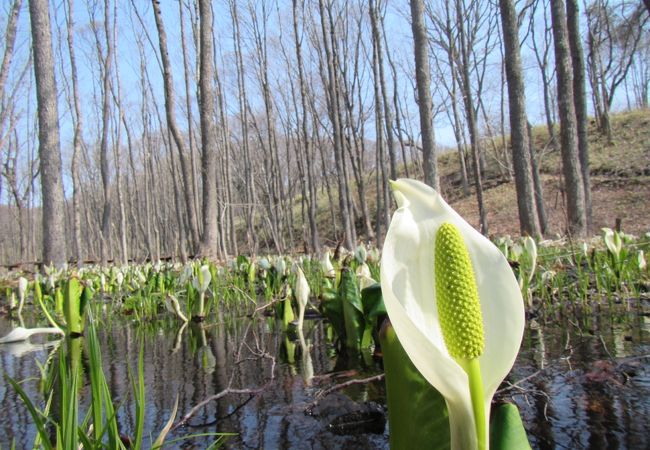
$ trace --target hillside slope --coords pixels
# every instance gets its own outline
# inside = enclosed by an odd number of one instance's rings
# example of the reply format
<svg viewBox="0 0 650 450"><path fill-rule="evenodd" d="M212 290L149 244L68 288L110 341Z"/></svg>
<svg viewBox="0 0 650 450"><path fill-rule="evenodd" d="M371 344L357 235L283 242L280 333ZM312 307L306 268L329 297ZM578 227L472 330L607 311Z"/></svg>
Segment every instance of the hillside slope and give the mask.
<svg viewBox="0 0 650 450"><path fill-rule="evenodd" d="M650 231L650 110L617 114L612 119L614 140L610 145L597 131L593 122L589 125L590 165L594 223L591 232L596 235L602 227L614 227L617 218L622 221L622 230L637 235ZM500 182L493 164L488 173L487 188L484 193L488 219L489 234L495 236L520 234L514 182ZM544 198L549 220L549 236L563 235L566 229L565 222L566 207L561 187L561 172L559 150L544 152L540 162L544 189ZM475 193L458 199L458 189L451 189L450 202L454 208L475 226L479 224ZM534 135L536 149L543 149L548 137L546 130L536 129Z"/></svg>

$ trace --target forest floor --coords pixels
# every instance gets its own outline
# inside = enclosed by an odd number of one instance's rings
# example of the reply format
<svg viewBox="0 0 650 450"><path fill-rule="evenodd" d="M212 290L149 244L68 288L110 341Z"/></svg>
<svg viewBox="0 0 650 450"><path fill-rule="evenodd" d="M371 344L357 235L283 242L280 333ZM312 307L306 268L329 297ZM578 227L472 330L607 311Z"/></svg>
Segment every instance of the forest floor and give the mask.
<svg viewBox="0 0 650 450"><path fill-rule="evenodd" d="M609 143L597 130L593 120L589 125L589 141L593 215L593 224L590 234L599 234L602 227L614 228L617 219L621 219L622 231L639 236L650 231L650 110L640 110L612 115L613 142ZM493 153L488 153L488 168L484 191L484 198L487 214L489 236L519 235L519 222L514 181L508 181L498 172L498 162ZM536 150L541 151L540 168L543 183L544 199L549 222L548 238L566 235L566 204L562 189L560 155L559 150L548 150L548 134L545 129L538 128L533 131ZM469 196L464 195L460 183L458 158L455 152L440 157L442 194L452 206L474 226L478 228L479 218L476 197L473 189Z"/></svg>

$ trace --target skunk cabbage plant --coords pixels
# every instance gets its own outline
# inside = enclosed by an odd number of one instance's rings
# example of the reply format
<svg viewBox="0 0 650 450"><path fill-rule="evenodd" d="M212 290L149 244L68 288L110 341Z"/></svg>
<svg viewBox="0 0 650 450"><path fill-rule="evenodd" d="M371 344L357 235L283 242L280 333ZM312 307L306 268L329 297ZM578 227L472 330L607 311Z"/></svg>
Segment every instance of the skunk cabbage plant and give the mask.
<svg viewBox="0 0 650 450"><path fill-rule="evenodd" d="M197 317L203 318L205 314L205 295L210 285L212 278L209 266L207 265L202 265L197 272L197 274L193 281L193 286L199 293L199 304Z"/></svg>
<svg viewBox="0 0 650 450"><path fill-rule="evenodd" d="M303 326L305 310L309 300L310 292L310 288L304 273L301 268L297 265L295 265L295 269L296 277L294 293L297 303L299 311L298 325L298 329L302 330Z"/></svg>
<svg viewBox="0 0 650 450"><path fill-rule="evenodd" d="M435 190L417 181L402 179L391 184L398 206L394 214L384 243L381 264L381 287L386 309L399 341L415 366L429 383L442 394L448 409L452 449L489 448L487 433L489 426L491 401L498 386L510 370L518 353L524 329L524 304L517 280L500 250L471 226L447 204Z"/></svg>

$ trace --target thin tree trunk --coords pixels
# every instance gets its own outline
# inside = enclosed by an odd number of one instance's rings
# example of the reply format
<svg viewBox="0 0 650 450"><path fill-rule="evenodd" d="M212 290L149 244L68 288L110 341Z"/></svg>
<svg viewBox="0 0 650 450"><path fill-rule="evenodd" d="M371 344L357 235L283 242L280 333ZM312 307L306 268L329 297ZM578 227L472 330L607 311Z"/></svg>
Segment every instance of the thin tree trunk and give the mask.
<svg viewBox="0 0 650 450"><path fill-rule="evenodd" d="M74 130L73 133L73 152L71 164L71 172L73 187L73 209L72 213L73 243L73 251L77 262L77 266L81 267L84 258L81 248L81 232L80 199L79 154L81 151L82 139L82 117L80 100L76 59L74 48L74 4L73 0L67 0L66 23L67 35L67 42L70 61L70 67L72 87L72 92L73 112L72 117Z"/></svg>
<svg viewBox="0 0 650 450"><path fill-rule="evenodd" d="M460 74L460 87L464 99L467 124L469 131L473 162L473 168L480 223L480 230L484 235L488 235L488 230L487 215L483 200L483 191L481 175L482 171L481 158L481 154L475 110L474 106L469 74L470 69L468 52L467 39L464 27L464 16L462 8L461 0L455 0L456 10L456 15L459 31L461 64L459 68Z"/></svg>
<svg viewBox="0 0 650 450"><path fill-rule="evenodd" d="M193 253L199 241L198 223L196 212L194 206L194 193L192 187L192 178L190 165L187 160L187 156L188 152L185 145L184 139L177 125L175 117L175 100L172 75L172 68L167 47L167 37L164 26L161 12L159 0L152 0L155 21L158 33L163 75L163 80L165 95L165 108L167 123L172 136L178 150L181 169L183 177L185 204L188 218L191 241L190 246Z"/></svg>
<svg viewBox="0 0 650 450"><path fill-rule="evenodd" d="M433 107L430 90L431 79L430 74L428 52L428 43L424 17L424 7L423 0L410 0L412 34L413 32L416 76L417 96L423 149L422 153L424 174L424 182L438 191L440 190L439 180L433 123Z"/></svg>
<svg viewBox="0 0 650 450"><path fill-rule="evenodd" d="M540 236L540 228L536 209L535 194L528 138L527 121L525 106L525 95L518 34L517 14L512 0L499 0L502 22L505 66L508 89L511 143L520 227L521 234L536 237Z"/></svg>
<svg viewBox="0 0 650 450"><path fill-rule="evenodd" d="M294 38L300 90L301 108L302 113L300 122L305 159L307 184L308 189L307 205L310 236L310 249L313 254L317 254L320 250L320 242L316 218L317 200L317 195L315 183L312 143L308 130L308 122L307 87L305 81L302 54L302 39L299 35L298 26L298 0L292 0L293 24ZM302 0L300 0L300 9L303 10L304 6Z"/></svg>
<svg viewBox="0 0 650 450"><path fill-rule="evenodd" d="M535 192L535 199L541 235L544 236L548 233L548 221L543 196L543 185L540 174L538 164L538 159L536 154L532 132L532 127L529 121L527 125L528 138L533 177Z"/></svg>
<svg viewBox="0 0 650 450"><path fill-rule="evenodd" d="M592 226L592 208L590 178L588 137L587 124L588 120L587 109L585 71L584 53L582 47L579 24L579 8L577 0L567 0L567 15L568 35L573 71L574 104L575 108L579 157L584 189L586 224L586 231L590 233Z"/></svg>
<svg viewBox="0 0 650 450"><path fill-rule="evenodd" d="M7 22L5 36L4 52L1 65L0 66L0 104L3 110L5 104L4 100L5 88L14 51L16 37L16 33L18 21L22 4L22 0L15 0L11 8ZM4 114L0 114L0 119L4 120L5 118Z"/></svg>
<svg viewBox="0 0 650 450"><path fill-rule="evenodd" d="M244 74L244 69L241 45L240 25L236 0L230 0L230 6L233 23L233 38L235 49L237 72L239 109L242 137L242 142L245 188L246 233L249 253L253 255L257 254L258 240L255 231L255 223L256 197L253 170L253 164L250 152L249 138L248 133L248 104Z"/></svg>
<svg viewBox="0 0 650 450"><path fill-rule="evenodd" d="M350 249L353 248L353 244L352 225L350 216L349 199L347 181L345 171L345 164L343 146L342 130L340 120L340 110L339 99L340 93L338 88L335 51L332 47L334 39L334 31L332 28L332 19L329 20L329 26L327 25L325 8L323 0L319 0L319 8L324 50L326 55L327 73L327 83L328 110L333 128L333 140L335 164L338 188L339 205L344 234L343 239L346 247Z"/></svg>
<svg viewBox="0 0 650 450"><path fill-rule="evenodd" d="M557 76L558 104L561 128L560 132L562 161L565 191L567 199L567 208L568 230L572 235L581 236L585 234L586 228L586 218L584 188L580 164L578 148L571 63L568 40L568 35L564 0L551 0L551 9Z"/></svg>
<svg viewBox="0 0 650 450"><path fill-rule="evenodd" d="M185 105L187 112L187 131L189 148L190 162L190 172L192 189L194 193L193 197L194 201L194 210L198 213L200 210L198 194L200 192L196 172L196 142L192 109L191 84L190 78L189 59L185 35L185 24L183 10L185 9L185 5L183 1L179 1L179 14L181 46L183 58L183 76L185 91ZM199 224L200 220L197 216L197 227ZM203 231L199 229L199 234Z"/></svg>
<svg viewBox="0 0 650 450"><path fill-rule="evenodd" d="M102 87L101 91L102 99L102 119L100 143L100 171L102 184L103 202L101 225L100 256L102 264L107 264L108 260L112 259L111 244L111 186L109 160L108 145L109 145L110 109L111 70L113 54L113 44L110 35L109 0L104 0L104 33L106 54L102 56L99 34L94 28L98 57L100 59L102 78Z"/></svg>

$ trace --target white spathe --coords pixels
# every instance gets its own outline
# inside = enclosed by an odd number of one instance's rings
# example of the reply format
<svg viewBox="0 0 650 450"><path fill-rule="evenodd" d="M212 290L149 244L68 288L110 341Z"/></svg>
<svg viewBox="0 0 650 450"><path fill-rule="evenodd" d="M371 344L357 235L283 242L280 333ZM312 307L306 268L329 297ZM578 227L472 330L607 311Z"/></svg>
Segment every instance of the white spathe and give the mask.
<svg viewBox="0 0 650 450"><path fill-rule="evenodd" d="M193 285L196 290L203 294L206 292L211 282L212 276L208 265L202 265L199 270L200 272L200 276L195 277L193 281Z"/></svg>
<svg viewBox="0 0 650 450"><path fill-rule="evenodd" d="M297 264L295 267L296 277L296 281L295 286L294 293L299 309L298 329L302 330L304 319L305 310L309 300L310 292L310 288L304 273L300 267Z"/></svg>
<svg viewBox="0 0 650 450"><path fill-rule="evenodd" d="M335 268L334 268L330 258L330 252L326 251L321 262L321 264L325 277L331 278L335 278L336 277L336 273Z"/></svg>
<svg viewBox="0 0 650 450"><path fill-rule="evenodd" d="M445 398L449 412L452 449L475 449L477 442L467 374L449 354L443 340L437 309L434 270L434 249L436 232L442 223L449 222L458 228L468 248L476 279L484 325L485 349L479 359L484 387L486 429L489 429L490 404L497 388L512 367L518 353L524 329L524 305L518 283L506 259L496 246L472 227L442 199L436 191L420 182L406 178L390 183L399 208L394 214L384 243L381 264L381 286L386 309L400 342L414 364L422 374Z"/></svg>
<svg viewBox="0 0 650 450"><path fill-rule="evenodd" d="M30 329L19 326L15 328L9 333L0 339L0 344L12 343L17 342L24 341L28 339L33 335L38 334L65 334L60 328L49 327L51 328L30 328Z"/></svg>

